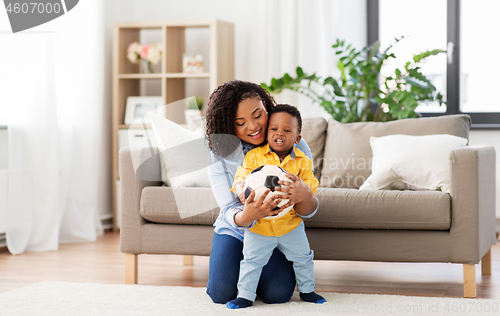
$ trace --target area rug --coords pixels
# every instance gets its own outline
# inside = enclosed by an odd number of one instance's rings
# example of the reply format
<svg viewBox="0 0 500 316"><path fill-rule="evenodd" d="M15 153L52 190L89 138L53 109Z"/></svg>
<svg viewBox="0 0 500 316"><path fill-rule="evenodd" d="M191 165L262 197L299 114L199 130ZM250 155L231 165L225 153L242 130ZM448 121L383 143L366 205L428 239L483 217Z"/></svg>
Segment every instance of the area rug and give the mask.
<svg viewBox="0 0 500 316"><path fill-rule="evenodd" d="M203 288L163 286L123 285L45 281L0 294L0 315L107 315L208 315L265 315L269 316L288 315L320 315L324 314L345 315L500 315L500 298L495 300L475 299L414 297L410 296L329 293L321 293L328 302L320 305L302 302L296 292L290 302L282 304L266 304L258 300L252 307L239 310L228 310L224 305L212 303Z"/></svg>

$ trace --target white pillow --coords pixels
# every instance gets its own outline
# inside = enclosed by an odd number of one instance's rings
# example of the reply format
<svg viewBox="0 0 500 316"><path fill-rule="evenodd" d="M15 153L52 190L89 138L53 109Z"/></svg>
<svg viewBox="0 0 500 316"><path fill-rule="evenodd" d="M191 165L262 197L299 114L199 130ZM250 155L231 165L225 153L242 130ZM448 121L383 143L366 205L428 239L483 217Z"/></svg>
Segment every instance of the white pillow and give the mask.
<svg viewBox="0 0 500 316"><path fill-rule="evenodd" d="M164 183L171 187L211 187L209 179L207 166L211 163L210 157L210 153L202 133L190 131L179 125L165 118L149 112L152 127L160 153L161 161L161 178Z"/></svg>
<svg viewBox="0 0 500 316"><path fill-rule="evenodd" d="M392 135L380 137L370 137L370 144L372 148L373 155L372 166L372 173L359 189L362 190L377 190L397 187L401 188L401 184L404 183L410 187L431 190L435 190L440 189L445 192L449 192L450 182L450 162L449 157L452 150L456 148L465 146L468 140L465 138L444 134L437 135L416 136L404 135Z"/></svg>

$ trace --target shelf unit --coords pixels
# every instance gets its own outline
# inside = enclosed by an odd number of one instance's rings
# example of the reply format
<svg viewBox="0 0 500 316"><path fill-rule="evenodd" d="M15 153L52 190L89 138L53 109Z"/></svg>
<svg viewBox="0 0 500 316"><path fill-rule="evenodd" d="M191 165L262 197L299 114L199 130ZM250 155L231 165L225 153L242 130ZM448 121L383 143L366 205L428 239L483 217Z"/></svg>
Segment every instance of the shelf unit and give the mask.
<svg viewBox="0 0 500 316"><path fill-rule="evenodd" d="M127 96L141 96L141 82L148 81L158 81L161 85L161 94L164 105L186 98L186 85L188 80L207 80L209 91L205 91L207 96L218 86L234 78L234 24L214 19L204 19L202 20L152 21L138 22L118 22L114 23L113 46L113 61L112 82L113 90L112 125L112 162L113 196L113 229L118 231L117 222L118 212L117 208L118 159L119 148L118 143L118 131L122 129L135 128L137 127L124 124L125 111ZM160 34L163 45L163 52L158 73L141 73L141 64L132 64L126 57L128 45L135 41L146 44L140 33L146 30L151 30ZM182 73L182 59L186 49L186 31L190 29L207 29L208 38L208 58L204 58L206 72L200 73ZM175 122L184 123L184 112L166 107L165 117Z"/></svg>

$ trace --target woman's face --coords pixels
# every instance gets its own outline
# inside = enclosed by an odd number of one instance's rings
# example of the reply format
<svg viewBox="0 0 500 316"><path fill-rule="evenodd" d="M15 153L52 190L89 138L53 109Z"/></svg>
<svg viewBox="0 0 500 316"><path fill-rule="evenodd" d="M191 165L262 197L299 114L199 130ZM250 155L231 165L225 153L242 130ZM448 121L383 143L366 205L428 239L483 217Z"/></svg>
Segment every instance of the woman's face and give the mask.
<svg viewBox="0 0 500 316"><path fill-rule="evenodd" d="M235 127L235 135L245 142L256 146L261 144L266 140L268 120L266 109L262 101L258 97L249 98L239 102L236 114Z"/></svg>

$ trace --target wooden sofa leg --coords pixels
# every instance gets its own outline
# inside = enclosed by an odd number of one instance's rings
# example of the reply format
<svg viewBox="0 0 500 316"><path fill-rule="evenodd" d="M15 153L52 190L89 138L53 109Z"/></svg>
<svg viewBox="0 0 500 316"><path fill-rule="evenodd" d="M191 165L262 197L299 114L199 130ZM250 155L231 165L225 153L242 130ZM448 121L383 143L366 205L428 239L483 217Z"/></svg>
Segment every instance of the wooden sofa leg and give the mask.
<svg viewBox="0 0 500 316"><path fill-rule="evenodd" d="M125 284L138 284L138 255L136 254L130 254L126 253L125 256Z"/></svg>
<svg viewBox="0 0 500 316"><path fill-rule="evenodd" d="M192 255L183 255L183 262L184 266L189 266L193 265L193 260L194 256Z"/></svg>
<svg viewBox="0 0 500 316"><path fill-rule="evenodd" d="M481 262L481 269L482 275L491 275L491 247L490 250L482 257Z"/></svg>
<svg viewBox="0 0 500 316"><path fill-rule="evenodd" d="M476 296L476 290L475 269L475 265L473 264L463 264L463 269L464 281L463 285L464 289L464 297L467 298L475 298Z"/></svg>

